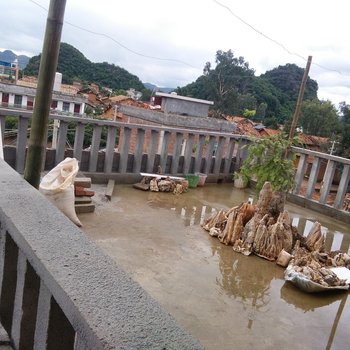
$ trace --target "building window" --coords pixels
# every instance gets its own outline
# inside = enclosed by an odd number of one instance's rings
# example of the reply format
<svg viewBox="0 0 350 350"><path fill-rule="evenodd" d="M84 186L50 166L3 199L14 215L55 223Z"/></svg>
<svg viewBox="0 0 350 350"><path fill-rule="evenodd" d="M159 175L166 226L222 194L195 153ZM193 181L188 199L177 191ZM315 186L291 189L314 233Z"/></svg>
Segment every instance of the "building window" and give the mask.
<svg viewBox="0 0 350 350"><path fill-rule="evenodd" d="M76 103L74 105L74 113L80 114L78 113L80 113L80 109L81 105Z"/></svg>
<svg viewBox="0 0 350 350"><path fill-rule="evenodd" d="M58 108L57 107L57 100L52 100L51 104L51 108L54 109Z"/></svg>
<svg viewBox="0 0 350 350"><path fill-rule="evenodd" d="M7 105L9 101L9 94L7 93L2 93L2 103L7 106Z"/></svg>
<svg viewBox="0 0 350 350"><path fill-rule="evenodd" d="M70 104L69 102L63 102L63 108L62 108L64 112L69 112Z"/></svg>
<svg viewBox="0 0 350 350"><path fill-rule="evenodd" d="M20 95L15 95L14 100L14 105L18 107L21 107L22 105L22 96Z"/></svg>
<svg viewBox="0 0 350 350"><path fill-rule="evenodd" d="M34 98L33 97L29 97L28 95L27 100L27 109L31 109L29 110L33 109L34 102Z"/></svg>

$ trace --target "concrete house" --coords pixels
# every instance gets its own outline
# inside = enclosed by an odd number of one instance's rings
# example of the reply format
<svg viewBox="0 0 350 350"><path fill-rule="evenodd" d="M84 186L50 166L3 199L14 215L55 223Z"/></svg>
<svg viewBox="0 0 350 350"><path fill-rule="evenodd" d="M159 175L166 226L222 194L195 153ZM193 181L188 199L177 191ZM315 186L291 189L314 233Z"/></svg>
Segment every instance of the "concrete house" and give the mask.
<svg viewBox="0 0 350 350"><path fill-rule="evenodd" d="M215 103L212 101L197 99L189 97L177 95L176 93L168 93L156 92L156 99L158 102L160 98L160 103L162 111L166 113L173 113L181 115L185 115L199 117L208 117L209 106Z"/></svg>
<svg viewBox="0 0 350 350"><path fill-rule="evenodd" d="M15 84L5 80L0 82L0 107L11 108L33 109L35 103L35 99L37 84L37 79L33 77L26 77ZM62 74L56 73L51 106L51 109L66 114L71 114L84 115L85 107L87 101L86 97L78 93L78 89L73 86L62 84Z"/></svg>

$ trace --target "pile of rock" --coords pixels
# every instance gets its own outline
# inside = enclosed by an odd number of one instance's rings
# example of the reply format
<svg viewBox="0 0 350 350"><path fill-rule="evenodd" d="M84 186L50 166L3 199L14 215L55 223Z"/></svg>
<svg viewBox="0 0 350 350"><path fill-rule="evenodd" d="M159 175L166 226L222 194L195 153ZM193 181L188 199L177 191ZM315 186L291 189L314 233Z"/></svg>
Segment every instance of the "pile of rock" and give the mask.
<svg viewBox="0 0 350 350"><path fill-rule="evenodd" d="M188 191L188 181L184 179L173 179L169 177L162 177L160 176L156 177L146 176L142 178L141 183L133 184L134 188L140 189L145 191L160 192L171 192L175 194L180 194Z"/></svg>
<svg viewBox="0 0 350 350"><path fill-rule="evenodd" d="M226 211L221 210L204 222L203 227L211 236L218 237L221 243L233 246L234 251L247 255L254 254L287 268L285 278L293 282L303 289L310 292L323 290L320 288L310 288L312 283L322 287L344 289L348 289L350 282L338 277L329 267L339 267L350 268L350 258L347 254L340 252L325 252L325 239L321 231L321 223L315 222L308 235L304 237L298 233L297 228L292 225L288 212L284 210L285 198L284 193L273 192L270 183L266 182L259 195L259 199L256 206L245 202Z"/></svg>

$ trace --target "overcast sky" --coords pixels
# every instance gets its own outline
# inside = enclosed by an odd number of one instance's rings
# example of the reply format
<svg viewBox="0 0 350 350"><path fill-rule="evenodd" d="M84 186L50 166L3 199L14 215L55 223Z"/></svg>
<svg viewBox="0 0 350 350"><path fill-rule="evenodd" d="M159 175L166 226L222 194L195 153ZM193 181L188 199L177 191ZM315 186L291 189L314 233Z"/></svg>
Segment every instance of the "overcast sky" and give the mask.
<svg viewBox="0 0 350 350"><path fill-rule="evenodd" d="M62 40L74 46L93 62L107 62L116 64L136 75L143 81L166 87L184 86L200 76L207 61L214 63L216 51L231 49L236 57L242 56L259 75L269 70L292 62L305 69L308 55L314 56L309 76L319 82L318 98L331 100L336 106L343 100L350 105L350 45L348 23L350 4L347 0L296 0L292 1L270 0L178 0L174 1L162 0L135 0L131 1L107 0L92 1L84 0L67 0ZM48 9L50 0L7 0L0 0L2 11L0 26L0 49L10 49L19 54L36 55L41 52L47 14L40 6ZM89 31L80 30L76 26L84 28ZM87 31L105 34L97 35Z"/></svg>

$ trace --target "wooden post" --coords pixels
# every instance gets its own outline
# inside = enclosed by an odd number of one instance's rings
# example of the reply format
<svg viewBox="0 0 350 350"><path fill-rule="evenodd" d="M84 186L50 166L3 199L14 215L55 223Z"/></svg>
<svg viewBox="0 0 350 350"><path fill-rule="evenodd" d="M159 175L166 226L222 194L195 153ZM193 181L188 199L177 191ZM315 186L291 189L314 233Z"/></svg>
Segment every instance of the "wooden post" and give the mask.
<svg viewBox="0 0 350 350"><path fill-rule="evenodd" d="M41 170L45 155L45 151L47 139L48 120L50 109L53 88L58 59L61 36L66 0L51 0L47 19L45 35L40 65L39 71L38 84L36 94L36 102L34 108L29 142L28 153L25 167L24 178L33 186L39 188Z"/></svg>
<svg viewBox="0 0 350 350"><path fill-rule="evenodd" d="M301 84L297 101L296 108L294 113L290 130L289 135L289 139L292 140L294 136L295 130L299 117L302 103L306 84L311 64L312 58L312 56L308 56L308 60L307 63L302 80Z"/></svg>

